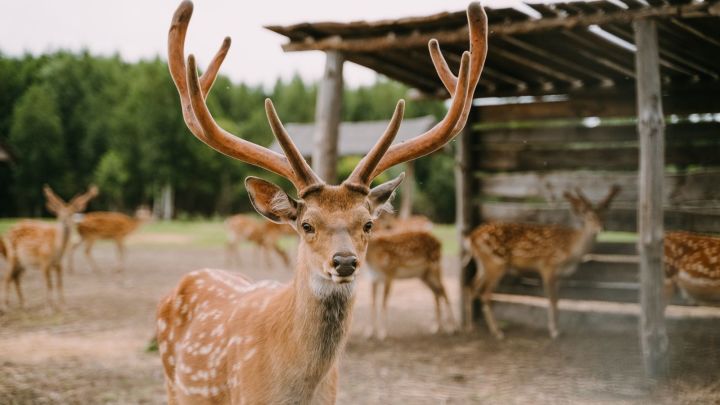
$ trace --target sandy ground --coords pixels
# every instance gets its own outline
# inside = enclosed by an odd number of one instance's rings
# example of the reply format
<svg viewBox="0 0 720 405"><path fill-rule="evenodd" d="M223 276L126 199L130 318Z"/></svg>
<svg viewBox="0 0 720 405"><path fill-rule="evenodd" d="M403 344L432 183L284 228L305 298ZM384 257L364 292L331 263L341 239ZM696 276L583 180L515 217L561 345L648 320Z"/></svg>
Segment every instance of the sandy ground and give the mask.
<svg viewBox="0 0 720 405"><path fill-rule="evenodd" d="M364 278L360 285L352 334L342 362L338 403L347 404L463 404L470 403L597 404L610 403L645 404L720 403L720 324L715 320L695 320L691 323L670 323L671 376L664 383L654 384L643 377L635 327L605 328L601 320L566 330L558 341L550 341L543 327L524 326L516 321L501 321L508 339L500 343L492 339L483 326L473 333L432 335L429 330L433 315L432 295L415 279L395 283L391 303L389 337L383 342L365 340L363 333L368 324L369 288ZM77 273L66 276L66 305L61 313L54 313L44 308L44 286L39 272L31 272L25 276L26 310L13 307L0 316L0 404L164 404L161 368L157 354L144 351L153 332L155 306L159 297L171 289L183 273L202 267L223 267L222 250L215 248L134 245L129 248L127 271L122 275L110 273L92 274L79 256ZM278 268L263 273L256 270L258 260L248 259L241 270L253 277L287 280L291 275ZM114 252L109 244L96 247L98 262L110 269L114 263ZM457 310L458 292L456 275L448 272L445 282ZM452 258L446 258L446 268L454 268Z"/></svg>

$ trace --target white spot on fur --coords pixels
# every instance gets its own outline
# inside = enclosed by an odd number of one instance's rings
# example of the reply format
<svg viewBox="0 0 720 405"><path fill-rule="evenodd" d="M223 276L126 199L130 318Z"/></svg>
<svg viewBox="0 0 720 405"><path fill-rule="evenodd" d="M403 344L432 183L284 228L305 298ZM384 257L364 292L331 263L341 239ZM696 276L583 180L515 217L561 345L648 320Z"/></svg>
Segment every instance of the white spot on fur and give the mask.
<svg viewBox="0 0 720 405"><path fill-rule="evenodd" d="M243 358L243 361L247 361L253 357L256 354L257 350L258 349L254 348L254 347L248 350Z"/></svg>
<svg viewBox="0 0 720 405"><path fill-rule="evenodd" d="M157 324L158 332L163 333L167 326L167 324L164 319L158 319Z"/></svg>

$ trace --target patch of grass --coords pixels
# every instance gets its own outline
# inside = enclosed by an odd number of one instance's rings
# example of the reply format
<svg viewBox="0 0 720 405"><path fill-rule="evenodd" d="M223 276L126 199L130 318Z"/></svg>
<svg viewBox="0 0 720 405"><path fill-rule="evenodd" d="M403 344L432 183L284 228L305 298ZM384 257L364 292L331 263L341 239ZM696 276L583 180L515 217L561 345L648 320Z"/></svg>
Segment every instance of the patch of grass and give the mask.
<svg viewBox="0 0 720 405"><path fill-rule="evenodd" d="M605 242L628 243L632 243L637 242L637 234L630 232L603 232L598 235L597 242Z"/></svg>

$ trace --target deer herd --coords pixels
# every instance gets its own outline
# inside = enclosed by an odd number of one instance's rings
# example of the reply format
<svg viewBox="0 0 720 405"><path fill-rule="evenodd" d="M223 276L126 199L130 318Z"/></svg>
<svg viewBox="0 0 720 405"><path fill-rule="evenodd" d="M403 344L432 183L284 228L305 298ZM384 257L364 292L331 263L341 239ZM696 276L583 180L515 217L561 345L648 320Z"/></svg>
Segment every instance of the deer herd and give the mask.
<svg viewBox="0 0 720 405"><path fill-rule="evenodd" d="M365 271L370 281L371 312L368 336L383 339L387 334L387 307L394 280L416 278L429 288L435 299L434 331L458 329L443 281L441 241L433 234L432 223L426 217L395 218L390 203L405 174L373 187L373 179L391 167L434 152L450 141L464 128L487 53L487 18L481 5L472 2L467 11L470 50L462 55L458 75L451 72L435 39L429 42L429 52L440 79L452 97L446 115L435 127L407 141L392 144L403 118L404 100L399 100L386 130L345 181L338 185L325 183L308 165L287 133L270 100L264 101L268 122L284 153L280 154L231 134L217 125L205 101L231 43L227 37L200 77L194 55L185 56L184 42L194 5L186 0L176 10L169 30L168 47L169 71L179 94L184 121L193 136L218 152L282 176L292 183L296 196L261 178L248 177L245 182L251 203L262 219L248 215L235 215L224 221L227 234L226 266L240 266L239 244L252 243L262 252L269 269L273 253L293 276L288 284L252 280L237 272L213 269L198 270L185 275L157 307L156 332L169 403L334 403L337 391L339 358L348 337L359 274ZM581 224L576 228L554 225L491 222L480 225L464 237L464 245L479 271L465 289L465 319L470 319L470 302L480 299L487 328L498 340L504 337L492 313L492 293L508 270L539 273L548 301L548 327L551 338L558 337L557 310L559 279L574 272L592 248L613 199L619 194L620 188L614 185L603 200L594 204L579 190L563 194ZM7 308L12 284L21 307L24 300L20 283L25 269L38 268L46 280L48 306L63 302L63 261L72 272L74 251L82 245L91 269L101 271L90 252L96 240L113 240L117 247L119 272L124 268L125 240L149 215L145 212L132 217L116 212L92 212L74 220L99 192L95 186L65 202L48 185L44 189L48 210L58 218L55 224L25 219L11 227L0 239L0 254L5 255L4 302ZM665 239L666 281L700 302L720 302L720 238L684 232L667 232ZM289 234L297 237L296 259L292 261L278 241Z"/></svg>

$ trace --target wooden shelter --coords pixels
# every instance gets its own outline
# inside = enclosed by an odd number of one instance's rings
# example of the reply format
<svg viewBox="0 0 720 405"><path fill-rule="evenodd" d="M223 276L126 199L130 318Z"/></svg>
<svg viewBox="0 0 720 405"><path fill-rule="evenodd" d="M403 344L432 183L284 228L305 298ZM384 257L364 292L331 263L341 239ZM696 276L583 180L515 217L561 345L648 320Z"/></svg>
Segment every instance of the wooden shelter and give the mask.
<svg viewBox="0 0 720 405"><path fill-rule="evenodd" d="M614 182L625 186L606 226L609 230L638 231L639 284L636 265L631 265L632 274L604 271L605 277L627 277L623 284L638 286L641 306L640 339L648 375L661 375L666 368L667 339L662 306L662 238L664 227L720 233L720 193L715 185L720 179L720 63L720 1L658 0L605 0L599 1L525 5L519 8L487 9L490 36L487 60L476 93L475 106L458 144L456 178L460 237L485 219L565 221L566 206L556 198L567 187L581 186L591 199L599 197ZM328 67L340 60L356 62L432 96L448 96L434 70L426 49L429 38L438 38L451 69L457 70L461 53L467 49L467 29L464 11L375 22L313 23L266 27L290 39L283 47L287 51L323 50L328 53ZM471 263L463 272L463 284L475 273ZM321 86L328 90L334 81L327 76ZM328 111L327 97L317 108Z"/></svg>
<svg viewBox="0 0 720 405"><path fill-rule="evenodd" d="M351 156L364 156L375 144L379 135L383 133L387 125L386 121L363 121L361 122L341 122L337 131L337 140L336 153L338 157ZM313 123L288 123L286 126L300 152L304 157L312 159L315 152L319 149L315 143L315 135L318 129L317 125ZM437 120L432 115L423 117L403 119L403 123L396 136L396 142L402 142L428 130L434 126ZM400 217L406 217L411 214L414 183L414 165L411 161L404 164L405 168L406 178L402 185L402 196L399 213ZM282 153L282 149L276 139L270 147L271 150Z"/></svg>

